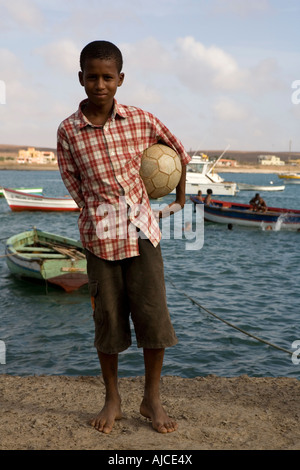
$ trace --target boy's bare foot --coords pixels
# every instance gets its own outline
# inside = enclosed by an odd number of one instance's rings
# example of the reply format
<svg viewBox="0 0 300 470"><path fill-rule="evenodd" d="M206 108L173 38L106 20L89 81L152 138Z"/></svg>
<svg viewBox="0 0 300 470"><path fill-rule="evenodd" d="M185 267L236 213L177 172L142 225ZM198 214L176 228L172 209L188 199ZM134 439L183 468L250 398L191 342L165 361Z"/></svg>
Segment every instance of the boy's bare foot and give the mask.
<svg viewBox="0 0 300 470"><path fill-rule="evenodd" d="M111 401L107 401L102 409L99 413L95 418L91 420L90 424L97 430L106 434L110 433L113 427L115 420L118 420L122 418L122 415L120 402Z"/></svg>
<svg viewBox="0 0 300 470"><path fill-rule="evenodd" d="M161 404L160 400L153 400L152 402L148 401L144 398L141 404L140 409L141 414L145 417L151 419L153 428L160 433L168 433L176 431L178 427L176 421L169 417L163 408Z"/></svg>

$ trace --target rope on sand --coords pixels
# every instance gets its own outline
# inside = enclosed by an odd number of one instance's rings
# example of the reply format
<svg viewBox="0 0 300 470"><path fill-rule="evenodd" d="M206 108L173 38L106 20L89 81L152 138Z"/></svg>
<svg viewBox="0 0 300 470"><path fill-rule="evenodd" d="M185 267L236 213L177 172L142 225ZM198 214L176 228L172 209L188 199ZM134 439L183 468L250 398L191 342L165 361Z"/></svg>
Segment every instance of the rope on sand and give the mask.
<svg viewBox="0 0 300 470"><path fill-rule="evenodd" d="M273 344L248 332L225 320L220 317L214 313L210 311L204 307L199 303L187 294L179 289L177 287L170 279L168 276L166 276L171 285L175 288L191 301L192 303L196 305L201 309L205 311L219 320L231 327L252 338L262 343L264 343L274 348L284 352L290 355L294 354L290 351L279 346Z"/></svg>

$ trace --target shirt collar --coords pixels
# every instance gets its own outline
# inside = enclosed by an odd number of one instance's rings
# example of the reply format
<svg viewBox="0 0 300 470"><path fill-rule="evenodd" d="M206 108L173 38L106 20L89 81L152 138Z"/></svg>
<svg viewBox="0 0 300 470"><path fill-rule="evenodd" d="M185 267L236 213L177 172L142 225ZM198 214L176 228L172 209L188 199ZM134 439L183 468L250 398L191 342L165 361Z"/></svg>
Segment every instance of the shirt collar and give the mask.
<svg viewBox="0 0 300 470"><path fill-rule="evenodd" d="M92 125L85 116L82 111L82 107L88 102L88 99L82 100L79 105L79 107L75 114L75 125L80 129L90 125L90 126L97 127ZM126 118L127 117L125 108L114 99L114 105L111 117L113 121L117 116L118 116L122 118Z"/></svg>

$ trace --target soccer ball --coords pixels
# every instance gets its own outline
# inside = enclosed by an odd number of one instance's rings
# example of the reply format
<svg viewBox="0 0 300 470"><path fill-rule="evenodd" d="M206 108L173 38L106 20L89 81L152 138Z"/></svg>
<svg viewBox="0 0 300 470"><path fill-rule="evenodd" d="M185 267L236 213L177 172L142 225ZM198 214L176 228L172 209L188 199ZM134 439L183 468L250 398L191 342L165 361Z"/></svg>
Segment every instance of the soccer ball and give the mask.
<svg viewBox="0 0 300 470"><path fill-rule="evenodd" d="M162 144L154 144L143 152L140 171L140 175L143 180L149 197L155 199L165 196L175 189L180 179L182 170L180 158L179 157L174 150L167 146Z"/></svg>

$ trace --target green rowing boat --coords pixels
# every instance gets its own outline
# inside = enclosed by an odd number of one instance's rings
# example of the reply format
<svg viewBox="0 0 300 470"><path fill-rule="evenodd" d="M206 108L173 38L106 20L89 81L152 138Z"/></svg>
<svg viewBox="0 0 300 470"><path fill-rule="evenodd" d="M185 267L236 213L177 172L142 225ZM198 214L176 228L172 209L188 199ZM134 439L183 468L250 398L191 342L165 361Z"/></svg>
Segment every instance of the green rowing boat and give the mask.
<svg viewBox="0 0 300 470"><path fill-rule="evenodd" d="M9 238L6 243L6 259L7 265L11 272L20 277L43 280L55 285L62 287L66 292L70 292L79 288L88 282L86 267L86 257L81 242L77 241L73 239L45 232L34 228L33 230L20 233Z"/></svg>

